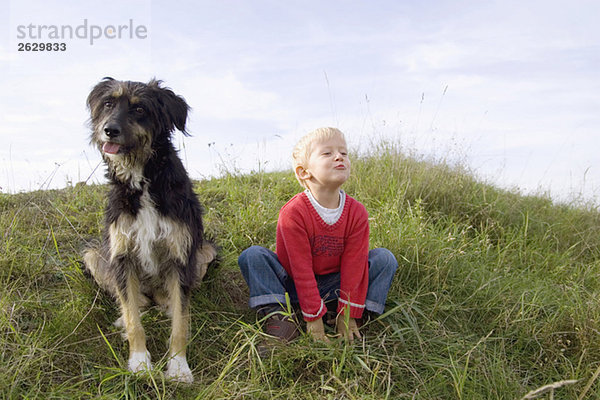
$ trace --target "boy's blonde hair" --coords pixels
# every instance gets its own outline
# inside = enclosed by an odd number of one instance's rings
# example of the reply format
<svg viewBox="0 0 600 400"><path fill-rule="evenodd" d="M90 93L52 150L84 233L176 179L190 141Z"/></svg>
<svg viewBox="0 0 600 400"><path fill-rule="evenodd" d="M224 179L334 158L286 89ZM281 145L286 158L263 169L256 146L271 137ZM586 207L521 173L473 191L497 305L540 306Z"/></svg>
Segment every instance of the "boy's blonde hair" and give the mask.
<svg viewBox="0 0 600 400"><path fill-rule="evenodd" d="M324 128L319 128L307 134L300 139L294 147L292 155L294 172L297 180L303 187L308 188L304 181L298 177L296 172L298 165L305 168L315 143L328 140L334 137L341 137L345 142L346 140L344 134L339 129L330 127L322 127Z"/></svg>

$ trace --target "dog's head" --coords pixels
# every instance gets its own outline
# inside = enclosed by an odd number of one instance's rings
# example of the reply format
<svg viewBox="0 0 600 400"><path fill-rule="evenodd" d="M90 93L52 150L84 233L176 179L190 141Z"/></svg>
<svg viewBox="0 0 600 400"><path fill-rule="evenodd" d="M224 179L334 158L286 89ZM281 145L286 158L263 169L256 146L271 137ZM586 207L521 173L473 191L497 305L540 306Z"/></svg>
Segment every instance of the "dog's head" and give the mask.
<svg viewBox="0 0 600 400"><path fill-rule="evenodd" d="M106 160L114 160L123 157L133 159L147 159L160 144L169 142L173 131L177 129L187 135L185 128L189 107L183 98L177 95L169 89L161 86L161 81L152 80L148 83L115 80L111 78L105 78L92 89L87 99L87 104L91 114L90 123L92 129L91 142L96 145Z"/></svg>

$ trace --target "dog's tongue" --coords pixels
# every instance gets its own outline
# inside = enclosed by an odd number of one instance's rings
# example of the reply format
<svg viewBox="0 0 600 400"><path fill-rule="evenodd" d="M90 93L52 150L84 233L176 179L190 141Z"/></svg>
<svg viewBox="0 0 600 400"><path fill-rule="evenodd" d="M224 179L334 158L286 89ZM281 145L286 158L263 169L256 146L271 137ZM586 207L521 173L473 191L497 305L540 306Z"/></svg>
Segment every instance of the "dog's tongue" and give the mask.
<svg viewBox="0 0 600 400"><path fill-rule="evenodd" d="M120 145L115 143L107 142L105 144L104 142L103 148L102 148L105 153L114 154L115 154L119 151Z"/></svg>

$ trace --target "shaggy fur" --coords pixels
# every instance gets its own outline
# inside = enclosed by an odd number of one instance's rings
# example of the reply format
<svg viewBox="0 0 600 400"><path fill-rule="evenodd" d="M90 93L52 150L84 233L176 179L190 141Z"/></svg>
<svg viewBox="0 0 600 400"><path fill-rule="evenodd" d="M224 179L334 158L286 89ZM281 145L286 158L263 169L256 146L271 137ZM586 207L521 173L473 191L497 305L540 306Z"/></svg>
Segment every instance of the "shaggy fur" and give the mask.
<svg viewBox="0 0 600 400"><path fill-rule="evenodd" d="M105 230L101 245L87 249L84 255L85 266L100 286L113 294L119 303L122 315L118 322L124 326L130 348L129 369L135 372L151 368L150 356L146 348L144 330L141 324L140 309L154 302L164 307L172 319L172 328L167 376L181 382L192 382L193 376L187 363L185 351L189 324L189 310L190 292L199 283L216 254L214 246L203 238L202 208L192 189L192 185L171 141L171 134L176 128L186 134L185 127L189 107L183 98L161 85L160 81L152 80L148 84L105 78L93 88L86 101L91 114L91 143L98 148L107 167L107 176L110 182L110 192L105 213Z"/></svg>

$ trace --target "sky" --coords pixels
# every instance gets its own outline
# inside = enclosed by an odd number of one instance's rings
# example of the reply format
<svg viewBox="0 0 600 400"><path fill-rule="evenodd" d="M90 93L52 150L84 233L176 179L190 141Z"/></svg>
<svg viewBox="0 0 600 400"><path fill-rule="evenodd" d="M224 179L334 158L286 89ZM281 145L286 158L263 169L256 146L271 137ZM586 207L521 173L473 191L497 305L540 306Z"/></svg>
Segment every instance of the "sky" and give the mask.
<svg viewBox="0 0 600 400"><path fill-rule="evenodd" d="M0 0L0 192L7 193L62 187L84 181L93 184L106 182L100 156L90 144L86 97L93 86L104 77L146 82L155 77L186 99L191 108L187 128L192 137L176 133L173 139L192 179L206 179L224 174L289 169L291 149L300 136L323 125L341 128L354 152L369 152L377 142L387 141L420 158L464 164L478 177L490 183L526 194L546 194L558 201L584 200L597 203L600 192L600 158L597 153L600 122L600 2L594 1L295 1L156 1L146 0L89 2L64 0ZM22 43L65 43L65 51L17 51Z"/></svg>

